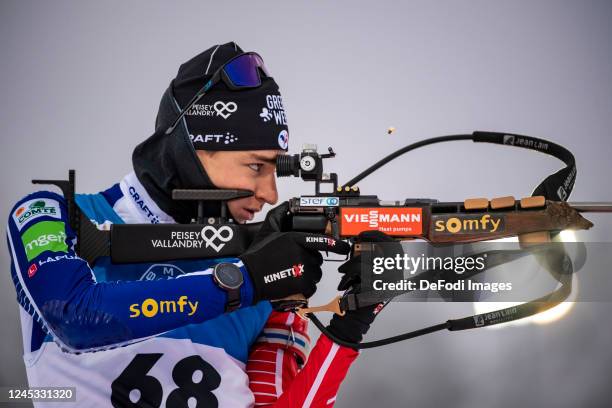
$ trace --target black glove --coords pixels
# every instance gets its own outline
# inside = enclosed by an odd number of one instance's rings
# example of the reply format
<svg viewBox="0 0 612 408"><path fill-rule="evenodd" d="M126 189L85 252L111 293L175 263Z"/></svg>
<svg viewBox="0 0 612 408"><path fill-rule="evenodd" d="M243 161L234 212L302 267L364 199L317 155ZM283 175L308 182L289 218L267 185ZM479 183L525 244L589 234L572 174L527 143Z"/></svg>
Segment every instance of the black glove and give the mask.
<svg viewBox="0 0 612 408"><path fill-rule="evenodd" d="M373 257L393 257L397 254L404 254L401 243L385 233L377 231L366 231L359 234L356 242L363 243L379 243L384 245L375 245L374 251L369 258L370 262ZM338 288L339 291L345 291L351 288L357 292L361 289L362 265L362 254L354 256L349 260L341 265L338 270L342 275ZM402 271L392 272L386 272L385 279L387 281L399 280L404 277ZM390 277L391 273L396 276Z"/></svg>
<svg viewBox="0 0 612 408"><path fill-rule="evenodd" d="M360 343L378 314L383 308L383 303L379 303L361 308L357 310L351 310L346 312L344 316L340 316L335 313L327 327L327 329L334 335L344 341L355 343Z"/></svg>
<svg viewBox="0 0 612 408"><path fill-rule="evenodd" d="M274 232L286 232L291 231L291 218L289 212L289 202L285 201L272 209L266 214L266 217L262 224L253 241L254 242L258 242Z"/></svg>
<svg viewBox="0 0 612 408"><path fill-rule="evenodd" d="M380 303L363 307L356 310L350 310L346 312L344 316L334 314L327 329L333 334L342 340L354 343L358 343L362 341L364 333L366 334L377 315L383 309L383 303ZM362 271L361 258L361 254L353 257L338 268L339 272L343 274L340 282L338 286L338 290L343 291L350 290L350 292L357 293L361 290L361 275ZM385 245L375 248L379 253L373 254L376 256L394 256L399 253L403 253L400 243L395 240L391 237L379 231L367 231L359 234L358 242L363 242L384 243Z"/></svg>
<svg viewBox="0 0 612 408"><path fill-rule="evenodd" d="M264 239L253 243L247 251L239 257L246 266L252 280L255 292L254 301L282 299L291 295L302 294L307 298L313 295L316 290L316 284L320 281L322 274L321 267L323 259L319 251L328 251L340 254L348 254L351 246L345 242L322 235L296 232L270 232Z"/></svg>

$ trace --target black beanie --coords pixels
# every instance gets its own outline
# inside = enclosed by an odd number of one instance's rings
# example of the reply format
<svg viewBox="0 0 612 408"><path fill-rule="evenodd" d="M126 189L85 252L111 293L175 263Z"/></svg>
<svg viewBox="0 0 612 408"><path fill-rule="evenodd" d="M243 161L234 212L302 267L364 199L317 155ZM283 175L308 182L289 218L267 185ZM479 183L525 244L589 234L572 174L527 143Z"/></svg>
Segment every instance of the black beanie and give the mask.
<svg viewBox="0 0 612 408"><path fill-rule="evenodd" d="M214 116L210 123L210 128L199 127L205 118L198 115L187 115L170 135L166 135L166 130L174 123L182 108L205 83L212 73L229 59L243 52L234 42L212 47L181 66L178 74L163 95L159 107L154 134L135 148L132 157L133 166L137 177L149 194L160 208L180 223L187 223L197 216L197 205L195 201L176 201L172 199L172 189L212 189L216 188L211 181L201 163L194 148L210 150L247 150L280 149L278 133L284 130L286 135L286 125L278 125L274 115L280 116L279 112L272 112L272 118L266 121L261 117L251 115L262 100L265 104L266 95L278 95L278 87L272 79L264 79L262 87L246 90L230 91L221 83L216 85L199 101L198 105L214 104L218 101L239 104L238 109L229 115L217 105L221 113ZM218 216L220 212L220 204L216 202L207 202L205 210L206 216ZM204 135L226 135L230 133L237 140L226 143L219 138L213 142ZM223 113L229 120L233 115L241 120L224 123ZM220 128L216 127L230 122L232 127ZM204 136L201 144L197 134ZM250 133L244 133L242 129L248 129ZM197 62L203 64L197 68ZM199 69L200 75L196 75Z"/></svg>
<svg viewBox="0 0 612 408"><path fill-rule="evenodd" d="M261 87L241 90L230 90L222 80L216 84L194 105L186 113L183 121L195 149L204 150L253 150L276 149L288 150L288 131L284 108L278 86L272 78L261 75ZM178 104L182 110L219 68L234 57L244 52L235 43L231 42L226 44L215 46L198 55L181 65L176 78L171 83Z"/></svg>

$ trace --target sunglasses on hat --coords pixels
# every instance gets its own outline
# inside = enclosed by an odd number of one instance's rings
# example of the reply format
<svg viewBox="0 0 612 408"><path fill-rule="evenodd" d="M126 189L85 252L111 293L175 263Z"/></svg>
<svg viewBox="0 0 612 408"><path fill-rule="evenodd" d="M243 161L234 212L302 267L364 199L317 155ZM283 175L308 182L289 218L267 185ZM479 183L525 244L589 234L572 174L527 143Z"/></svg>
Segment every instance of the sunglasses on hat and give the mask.
<svg viewBox="0 0 612 408"><path fill-rule="evenodd" d="M270 76L261 56L254 52L248 52L239 55L231 59L222 66L213 74L211 78L194 96L181 111L174 123L166 130L165 134L171 134L175 129L179 122L185 115L207 92L211 88L222 80L231 90L239 90L259 87L262 83L261 78L261 72L267 77L271 77Z"/></svg>

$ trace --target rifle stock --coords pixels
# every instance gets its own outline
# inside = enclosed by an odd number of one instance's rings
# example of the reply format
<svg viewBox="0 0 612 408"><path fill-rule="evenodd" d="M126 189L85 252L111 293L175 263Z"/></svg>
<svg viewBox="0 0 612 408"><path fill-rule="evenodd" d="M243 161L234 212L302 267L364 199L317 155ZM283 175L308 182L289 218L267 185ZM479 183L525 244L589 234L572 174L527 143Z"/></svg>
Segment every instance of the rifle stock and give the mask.
<svg viewBox="0 0 612 408"><path fill-rule="evenodd" d="M586 230L594 225L581 215L579 211L566 202L545 200L543 196L528 197L518 201L511 197L490 200L484 199L468 199L463 202L438 202L434 200L407 200L392 206L390 202L383 202L372 196L358 197L339 197L337 199L337 206L301 206L299 197L292 199L290 208L294 221L293 226L296 230L317 232L331 235L335 238L355 239L362 231L375 230L394 236L398 240L422 239L434 243L468 243L523 235L542 231L557 232L564 230Z"/></svg>

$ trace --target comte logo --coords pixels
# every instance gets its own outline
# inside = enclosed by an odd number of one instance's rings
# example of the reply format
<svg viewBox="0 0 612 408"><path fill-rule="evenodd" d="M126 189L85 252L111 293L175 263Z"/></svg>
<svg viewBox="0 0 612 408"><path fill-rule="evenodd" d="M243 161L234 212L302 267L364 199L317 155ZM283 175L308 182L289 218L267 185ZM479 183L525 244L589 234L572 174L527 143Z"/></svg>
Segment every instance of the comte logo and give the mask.
<svg viewBox="0 0 612 408"><path fill-rule="evenodd" d="M19 230L27 223L39 217L46 216L58 219L61 218L59 203L55 200L49 199L39 199L30 200L22 204L13 214L13 219Z"/></svg>
<svg viewBox="0 0 612 408"><path fill-rule="evenodd" d="M363 231L376 230L383 232L389 235L402 236L414 236L422 234L422 208L398 207L376 207L372 208L356 207L343 207L340 211L340 235L347 236L357 235Z"/></svg>

